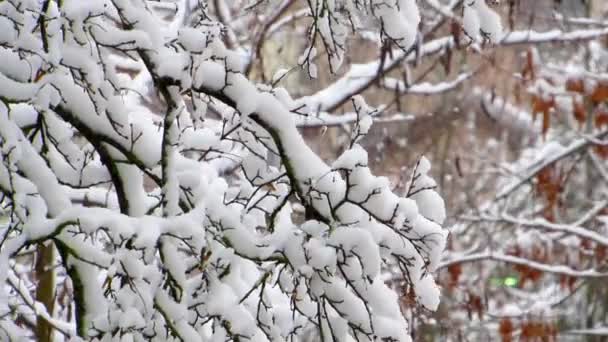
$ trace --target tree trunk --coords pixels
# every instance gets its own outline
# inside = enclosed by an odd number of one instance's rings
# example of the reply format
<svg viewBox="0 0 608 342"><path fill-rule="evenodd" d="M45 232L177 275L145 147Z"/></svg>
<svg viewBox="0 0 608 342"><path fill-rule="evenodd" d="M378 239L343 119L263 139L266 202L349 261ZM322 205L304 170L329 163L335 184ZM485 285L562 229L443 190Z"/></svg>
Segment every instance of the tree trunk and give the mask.
<svg viewBox="0 0 608 342"><path fill-rule="evenodd" d="M36 300L44 305L49 315L53 315L55 296L55 273L53 265L55 256L54 244L51 242L46 244L41 244L38 246L35 270L38 283L36 291ZM52 342L53 331L52 327L44 320L40 317L37 318L36 337L38 342Z"/></svg>
<svg viewBox="0 0 608 342"><path fill-rule="evenodd" d="M598 19L602 18L608 9L605 3L605 0L589 0L589 13L590 17Z"/></svg>

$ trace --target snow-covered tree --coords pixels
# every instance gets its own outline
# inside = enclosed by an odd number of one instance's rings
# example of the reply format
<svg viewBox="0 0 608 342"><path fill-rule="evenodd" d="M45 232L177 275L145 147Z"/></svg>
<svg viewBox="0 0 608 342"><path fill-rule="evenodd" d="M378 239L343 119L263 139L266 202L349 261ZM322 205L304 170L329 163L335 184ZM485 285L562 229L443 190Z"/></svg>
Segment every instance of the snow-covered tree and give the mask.
<svg viewBox="0 0 608 342"><path fill-rule="evenodd" d="M491 93L482 91L482 105L488 115L527 117L528 128L535 131L538 138L529 144L511 161L501 160L490 168L475 170L485 175L474 182L476 190L491 185L480 205L474 205L457 217L451 235L459 238L452 239L439 266L449 299L448 308L461 307L459 314L451 316L453 324L468 327L468 338L512 340L555 340L560 336L593 340L593 335L600 335L597 340L604 340L607 333L606 289L608 240L606 184L608 117L608 51L602 39L579 43L577 48L565 47L566 53L559 53L553 48L529 47L521 59L522 63L512 75L518 79L520 107L516 107ZM606 23L586 18L569 19L556 15L561 20L569 20L573 25L606 27ZM496 148L485 147L484 152L495 153Z"/></svg>
<svg viewBox="0 0 608 342"><path fill-rule="evenodd" d="M421 19L416 0L346 0L214 2L212 12L205 1L83 0L4 0L0 4L0 186L2 210L9 220L0 230L0 339L167 341L410 341L397 295L385 282L385 270L398 271L417 303L433 311L439 304L439 290L433 278L448 232L440 227L446 215L443 201L434 190L436 184L428 175L430 164L423 156L416 162L404 193L393 193L386 178L372 175L365 151L358 143L369 131L376 110L347 89L326 88L322 98L293 99L276 81L257 84L247 75L260 56L257 47L269 30L281 30L279 20L305 16L308 42L298 62L311 77L339 70L347 53L347 37L371 29L388 48L399 55L385 65L384 56L378 71L421 49L422 39L418 32ZM325 162L306 145L296 126L313 111L329 111L345 98L353 102L351 143L335 161ZM471 40L499 42L500 26L484 2L477 0L466 13L480 33L466 31ZM248 18L265 21L254 40L242 40ZM233 17L226 5L241 6L240 17ZM328 70L317 67L318 57L326 56ZM451 36L440 44L453 44ZM296 2L299 9L286 10Z"/></svg>

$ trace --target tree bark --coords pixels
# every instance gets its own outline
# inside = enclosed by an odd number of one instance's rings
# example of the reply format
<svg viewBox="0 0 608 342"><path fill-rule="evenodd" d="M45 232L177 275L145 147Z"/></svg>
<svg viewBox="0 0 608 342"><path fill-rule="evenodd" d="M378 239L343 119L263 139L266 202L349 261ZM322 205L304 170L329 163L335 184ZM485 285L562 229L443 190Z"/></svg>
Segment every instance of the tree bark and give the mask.
<svg viewBox="0 0 608 342"><path fill-rule="evenodd" d="M42 243L38 245L37 252L35 271L38 284L36 291L36 300L44 305L49 315L53 315L55 296L55 273L53 265L55 257L54 243L50 242L45 245ZM39 317L37 318L36 336L38 342L52 342L53 329L46 321Z"/></svg>

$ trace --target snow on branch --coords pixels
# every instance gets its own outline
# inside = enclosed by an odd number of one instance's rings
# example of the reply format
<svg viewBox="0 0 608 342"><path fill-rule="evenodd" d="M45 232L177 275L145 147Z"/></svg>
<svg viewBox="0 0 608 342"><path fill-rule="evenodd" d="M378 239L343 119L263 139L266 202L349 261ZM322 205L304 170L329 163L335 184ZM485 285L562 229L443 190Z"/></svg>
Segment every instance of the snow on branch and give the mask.
<svg viewBox="0 0 608 342"><path fill-rule="evenodd" d="M601 140L607 136L608 136L608 131L602 131L589 138L580 138L573 141L567 146L562 146L557 143L548 145L536 158L537 159L530 164L523 167L525 168L519 172L517 179L505 185L496 195L496 199L502 199L506 197L523 185L529 182L546 167L552 165L558 161L563 159L585 151L586 147L593 145L593 140Z"/></svg>
<svg viewBox="0 0 608 342"><path fill-rule="evenodd" d="M604 272L600 272L595 269L581 270L576 270L565 265L551 265L538 262L525 258L504 254L504 253L487 250L482 252L459 256L460 255L451 255L447 260L443 261L439 264L438 269L444 269L455 264L487 260L491 261L502 262L515 265L522 265L551 274L563 275L580 278L603 278L608 277L608 273Z"/></svg>
<svg viewBox="0 0 608 342"><path fill-rule="evenodd" d="M332 112L348 101L350 97L361 93L370 87L378 80L388 73L404 63L412 63L421 58L445 53L457 47L453 37L442 37L424 43L418 50L412 49L405 51L395 51L383 61L377 60L364 64L352 64L350 69L341 77L329 86L312 95L298 99L298 102L306 104L313 110L321 112ZM538 32L530 30L507 32L504 37L495 43L496 47L513 45L555 43L588 40L608 35L608 29L582 29L569 31L555 30L543 32Z"/></svg>

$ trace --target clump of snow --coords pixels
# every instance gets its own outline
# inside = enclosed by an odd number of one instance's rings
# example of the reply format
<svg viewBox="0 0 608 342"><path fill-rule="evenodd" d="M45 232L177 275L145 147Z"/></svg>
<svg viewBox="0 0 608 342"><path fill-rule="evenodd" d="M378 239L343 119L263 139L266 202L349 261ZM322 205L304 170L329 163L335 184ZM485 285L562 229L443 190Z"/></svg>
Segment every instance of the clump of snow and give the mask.
<svg viewBox="0 0 608 342"><path fill-rule="evenodd" d="M503 31L500 16L486 4L486 0L472 0L465 3L463 14L463 27L467 35L474 41L478 41L480 36L487 39L493 43L498 43L503 37Z"/></svg>

